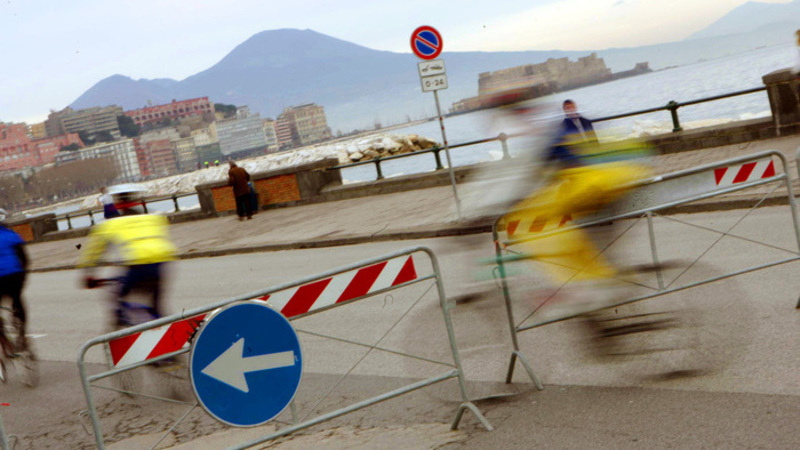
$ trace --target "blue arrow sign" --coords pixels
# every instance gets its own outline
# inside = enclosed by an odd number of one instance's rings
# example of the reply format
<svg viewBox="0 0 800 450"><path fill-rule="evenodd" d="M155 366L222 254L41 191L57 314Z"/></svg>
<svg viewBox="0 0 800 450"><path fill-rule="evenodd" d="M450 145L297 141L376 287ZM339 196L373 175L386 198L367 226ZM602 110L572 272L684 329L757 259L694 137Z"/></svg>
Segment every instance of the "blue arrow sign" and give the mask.
<svg viewBox="0 0 800 450"><path fill-rule="evenodd" d="M191 351L190 372L194 390L201 405L210 415L227 424L234 426L256 426L267 422L281 413L292 400L298 388L302 373L302 354L296 333L286 318L263 302L246 302L229 306L212 316L203 326L194 340Z"/></svg>

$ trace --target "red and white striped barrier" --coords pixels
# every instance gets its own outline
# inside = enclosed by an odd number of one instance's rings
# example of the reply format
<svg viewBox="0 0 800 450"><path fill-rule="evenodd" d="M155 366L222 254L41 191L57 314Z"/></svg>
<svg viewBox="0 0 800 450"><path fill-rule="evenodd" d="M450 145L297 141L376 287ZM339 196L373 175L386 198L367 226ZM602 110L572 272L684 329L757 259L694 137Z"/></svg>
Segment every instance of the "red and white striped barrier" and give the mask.
<svg viewBox="0 0 800 450"><path fill-rule="evenodd" d="M417 276L412 255L388 260L309 283L273 293L259 298L267 302L288 318L294 317L311 311L363 297L375 292L415 280ZM188 344L191 338L206 316L205 314L110 341L108 345L113 367L119 367L149 360L179 350Z"/></svg>
<svg viewBox="0 0 800 450"><path fill-rule="evenodd" d="M506 228L509 238L512 238L516 235L521 235L551 231L565 226L573 220L571 215L566 215L557 220L549 220L549 218L544 216L538 216L533 219L512 220L507 223Z"/></svg>
<svg viewBox="0 0 800 450"><path fill-rule="evenodd" d="M418 277L414 266L413 255L389 260L355 270L348 271L334 276L273 293L260 298L267 301L274 308L280 310L285 317L290 318L322 308L356 299L387 288L411 281Z"/></svg>
<svg viewBox="0 0 800 450"><path fill-rule="evenodd" d="M772 177L776 175L773 159L769 158L722 168L714 169L715 180L717 186L730 186L736 184Z"/></svg>
<svg viewBox="0 0 800 450"><path fill-rule="evenodd" d="M120 338L108 342L108 347L111 358L112 366L117 367L124 366L152 359L165 354L179 350L188 344L194 333L203 321L206 315L204 314L195 317Z"/></svg>

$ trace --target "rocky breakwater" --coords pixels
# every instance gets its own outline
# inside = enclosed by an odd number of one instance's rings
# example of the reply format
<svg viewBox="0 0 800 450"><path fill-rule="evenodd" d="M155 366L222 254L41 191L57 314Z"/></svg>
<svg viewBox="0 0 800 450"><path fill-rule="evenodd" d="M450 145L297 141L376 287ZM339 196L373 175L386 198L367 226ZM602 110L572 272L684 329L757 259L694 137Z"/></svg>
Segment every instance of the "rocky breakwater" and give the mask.
<svg viewBox="0 0 800 450"><path fill-rule="evenodd" d="M367 161L395 155L411 153L432 148L438 146L436 142L417 135L380 135L349 143L337 153L341 163Z"/></svg>

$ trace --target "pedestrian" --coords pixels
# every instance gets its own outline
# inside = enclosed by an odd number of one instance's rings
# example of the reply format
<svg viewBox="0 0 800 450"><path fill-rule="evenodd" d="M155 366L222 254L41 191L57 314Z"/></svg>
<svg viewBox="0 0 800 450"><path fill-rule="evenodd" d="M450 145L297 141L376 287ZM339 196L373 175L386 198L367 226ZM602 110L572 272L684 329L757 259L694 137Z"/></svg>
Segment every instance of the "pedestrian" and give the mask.
<svg viewBox="0 0 800 450"><path fill-rule="evenodd" d="M115 208L112 196L108 194L105 185L99 189L101 194L98 201L103 208L104 216L105 219L108 219L119 216L119 211Z"/></svg>
<svg viewBox="0 0 800 450"><path fill-rule="evenodd" d="M236 202L237 214L241 222L245 217L250 220L252 216L250 193L250 175L244 168L240 167L233 161L229 161L230 168L228 173L229 177L228 185L233 187L233 192Z"/></svg>

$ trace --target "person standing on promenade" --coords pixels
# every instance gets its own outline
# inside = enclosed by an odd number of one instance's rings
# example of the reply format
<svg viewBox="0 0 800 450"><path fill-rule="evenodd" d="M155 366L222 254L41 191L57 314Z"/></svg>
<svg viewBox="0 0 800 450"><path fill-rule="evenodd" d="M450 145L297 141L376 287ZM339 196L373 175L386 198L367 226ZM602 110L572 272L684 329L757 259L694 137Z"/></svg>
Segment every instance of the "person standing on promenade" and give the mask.
<svg viewBox="0 0 800 450"><path fill-rule="evenodd" d="M230 168L228 173L229 177L228 184L232 186L236 204L237 214L241 222L245 217L252 220L252 215L250 193L250 184L249 186L250 177L249 173L243 168L238 166L233 160L229 162Z"/></svg>
<svg viewBox="0 0 800 450"><path fill-rule="evenodd" d="M98 202L102 205L105 219L108 219L119 216L119 212L115 207L111 195L108 194L105 185L99 189L101 194L98 200Z"/></svg>
<svg viewBox="0 0 800 450"><path fill-rule="evenodd" d="M796 52L795 57L795 63L792 71L796 76L800 77L800 28L795 33L795 44L796 44L795 48Z"/></svg>

